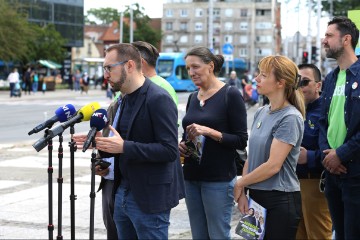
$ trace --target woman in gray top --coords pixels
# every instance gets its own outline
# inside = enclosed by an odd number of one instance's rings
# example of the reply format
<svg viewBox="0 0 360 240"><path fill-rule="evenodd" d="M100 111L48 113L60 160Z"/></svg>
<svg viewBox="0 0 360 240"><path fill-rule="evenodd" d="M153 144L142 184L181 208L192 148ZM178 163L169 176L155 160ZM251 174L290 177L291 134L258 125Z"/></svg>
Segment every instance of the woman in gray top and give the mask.
<svg viewBox="0 0 360 240"><path fill-rule="evenodd" d="M305 109L303 95L297 88L299 76L296 64L285 56L269 56L262 59L259 64L260 74L256 77L258 93L267 96L271 103L258 109L255 115L249 140L248 160L244 167L242 178L237 180L234 190L234 196L242 213L248 209L248 201L244 188L249 188L249 197L267 209L265 228L265 239L295 239L298 224L301 217L301 199L299 182L296 173L296 166L300 151L300 146L303 135Z"/></svg>

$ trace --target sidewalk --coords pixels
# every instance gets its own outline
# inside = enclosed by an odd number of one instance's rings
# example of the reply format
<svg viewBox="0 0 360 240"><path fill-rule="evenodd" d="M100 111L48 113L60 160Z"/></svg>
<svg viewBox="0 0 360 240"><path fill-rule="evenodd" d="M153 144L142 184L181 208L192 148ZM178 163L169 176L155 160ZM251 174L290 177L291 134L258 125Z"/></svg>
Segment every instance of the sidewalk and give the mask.
<svg viewBox="0 0 360 240"><path fill-rule="evenodd" d="M47 171L49 164L47 147L38 153L31 146L32 142L23 142L0 144L0 239L49 239L48 225L49 221L49 175ZM71 235L70 212L70 154L68 144L69 139L64 135L63 145L62 176L63 180L61 201L62 205L61 231L59 234L58 191L60 185L56 182L59 176L58 138L54 138L52 157L52 164L54 171L51 178L53 191L53 215L52 222L55 227L53 234L54 240L58 236L63 236L64 239L70 239ZM90 166L91 151L83 152L78 149L75 153L75 189L74 193L77 197L75 204L75 239L88 239L90 222L90 201L91 181ZM185 201L181 200L180 204L171 211L169 234L169 239L191 239L191 234ZM11 102L15 104L25 101L55 101L65 95L80 96L80 94L66 90L57 90L53 92L39 93L35 95L24 95L20 98L10 98L8 91L0 91L0 104ZM107 239L101 213L101 193L96 193L95 203L94 234L94 239ZM234 232L239 216L235 205L233 217L231 234L234 239L239 237ZM105 91L90 89L88 96L105 96ZM100 177L96 175L95 192L100 181Z"/></svg>

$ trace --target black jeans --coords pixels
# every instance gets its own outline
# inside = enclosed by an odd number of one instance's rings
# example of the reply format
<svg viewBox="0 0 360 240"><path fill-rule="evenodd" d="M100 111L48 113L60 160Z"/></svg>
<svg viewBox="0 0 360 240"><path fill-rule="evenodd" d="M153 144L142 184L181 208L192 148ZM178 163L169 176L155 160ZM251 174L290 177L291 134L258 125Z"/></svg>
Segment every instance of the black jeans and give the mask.
<svg viewBox="0 0 360 240"><path fill-rule="evenodd" d="M360 235L360 228L357 224L360 214L360 176L353 177L341 178L337 175L331 174L328 172L326 172L325 195L327 199L331 217L333 224L333 228L335 231L335 239L359 239Z"/></svg>
<svg viewBox="0 0 360 240"><path fill-rule="evenodd" d="M294 192L269 191L261 190L256 190L250 189L250 196L253 200L261 205L267 209L265 227L265 234L264 239L295 239L298 225L302 216L301 201L301 196L300 191Z"/></svg>

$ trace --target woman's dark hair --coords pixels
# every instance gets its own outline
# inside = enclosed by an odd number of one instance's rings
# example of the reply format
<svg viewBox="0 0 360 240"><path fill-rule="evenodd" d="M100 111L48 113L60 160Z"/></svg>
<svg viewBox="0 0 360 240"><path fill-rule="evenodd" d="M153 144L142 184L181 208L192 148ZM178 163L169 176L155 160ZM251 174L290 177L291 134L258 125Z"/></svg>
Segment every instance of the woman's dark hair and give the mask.
<svg viewBox="0 0 360 240"><path fill-rule="evenodd" d="M203 62L207 64L211 62L215 63L214 64L214 71L213 71L215 75L219 73L220 72L224 62L224 57L221 55L214 55L208 48L200 46L201 47L195 47L191 49L186 53L185 58L185 59L189 56L196 56L200 58Z"/></svg>

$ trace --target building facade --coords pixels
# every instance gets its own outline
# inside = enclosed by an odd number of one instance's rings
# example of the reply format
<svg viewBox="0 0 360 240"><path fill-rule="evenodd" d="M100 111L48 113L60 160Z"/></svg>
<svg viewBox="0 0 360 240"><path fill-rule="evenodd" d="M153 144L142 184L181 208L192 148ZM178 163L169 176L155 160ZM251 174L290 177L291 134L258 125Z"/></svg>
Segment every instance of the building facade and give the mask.
<svg viewBox="0 0 360 240"><path fill-rule="evenodd" d="M281 43L280 4L275 0L212 0L212 3L207 0L166 0L163 7L162 31L164 36L162 40L162 51L167 52L185 52L190 48L197 45L206 46L213 49L215 54L222 54L222 48L225 43L230 43L233 47L233 54L234 58L240 58L244 60L248 63L249 69L252 73L257 66L258 61L265 56L281 53ZM211 14L209 9L213 9Z"/></svg>

